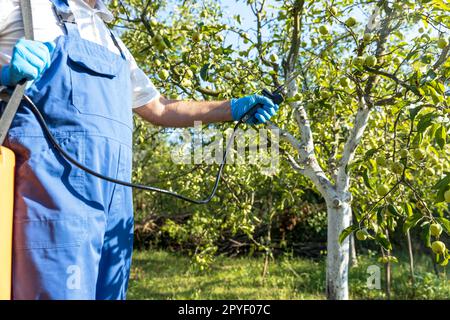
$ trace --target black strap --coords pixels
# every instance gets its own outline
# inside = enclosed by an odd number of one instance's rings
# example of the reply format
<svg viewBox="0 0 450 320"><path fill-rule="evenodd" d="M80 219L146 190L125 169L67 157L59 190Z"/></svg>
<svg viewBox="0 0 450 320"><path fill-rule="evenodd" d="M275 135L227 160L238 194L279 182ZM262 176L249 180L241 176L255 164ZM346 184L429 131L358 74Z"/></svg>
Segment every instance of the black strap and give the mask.
<svg viewBox="0 0 450 320"><path fill-rule="evenodd" d="M58 9L55 4L56 3L52 2L52 7L55 14L57 18L60 25L63 26L67 23L76 24L75 18L72 12L70 11L65 12Z"/></svg>
<svg viewBox="0 0 450 320"><path fill-rule="evenodd" d="M108 30L110 31L110 35L114 44L117 48L119 50L120 54L125 61L126 59L126 57L119 43L116 38L116 37L112 31L113 30Z"/></svg>
<svg viewBox="0 0 450 320"><path fill-rule="evenodd" d="M26 81L17 84L12 94L0 119L0 145L2 145L7 136L9 129L24 95L26 89L27 83ZM29 0L20 0L25 36L26 39L33 40L34 36L32 16L31 1Z"/></svg>

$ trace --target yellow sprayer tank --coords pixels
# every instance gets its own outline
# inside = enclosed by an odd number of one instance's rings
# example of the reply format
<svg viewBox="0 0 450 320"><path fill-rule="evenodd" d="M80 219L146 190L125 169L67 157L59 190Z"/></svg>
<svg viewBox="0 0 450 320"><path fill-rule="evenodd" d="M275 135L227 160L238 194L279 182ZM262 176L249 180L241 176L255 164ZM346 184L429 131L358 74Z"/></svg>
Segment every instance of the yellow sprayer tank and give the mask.
<svg viewBox="0 0 450 320"><path fill-rule="evenodd" d="M12 245L13 217L14 183L14 177L15 157L12 151L4 147L0 146L0 300L9 300L11 297Z"/></svg>

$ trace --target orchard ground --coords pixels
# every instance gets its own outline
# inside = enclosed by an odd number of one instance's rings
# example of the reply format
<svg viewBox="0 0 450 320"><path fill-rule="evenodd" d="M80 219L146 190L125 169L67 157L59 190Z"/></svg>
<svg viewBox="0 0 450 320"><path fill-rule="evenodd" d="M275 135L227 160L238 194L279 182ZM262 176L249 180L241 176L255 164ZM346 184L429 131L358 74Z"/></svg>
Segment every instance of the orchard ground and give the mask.
<svg viewBox="0 0 450 320"><path fill-rule="evenodd" d="M150 250L148 251L135 251L128 295L128 299L325 299L325 259L314 260L288 256L278 257L270 263L269 271L264 279L261 275L263 264L263 257L240 257L236 258L224 257L218 257L209 271L198 271L192 266L190 257L176 253L165 251ZM450 279L447 268L439 267L439 276L435 273L430 256L416 256L415 286L411 284L407 255L399 255L399 263L392 264L392 276L391 299L450 299ZM384 268L377 260L376 254L360 255L358 266L350 269L350 299L386 299L384 289L385 285ZM367 289L367 283L368 274L366 269L372 265L378 265L381 269L381 289Z"/></svg>

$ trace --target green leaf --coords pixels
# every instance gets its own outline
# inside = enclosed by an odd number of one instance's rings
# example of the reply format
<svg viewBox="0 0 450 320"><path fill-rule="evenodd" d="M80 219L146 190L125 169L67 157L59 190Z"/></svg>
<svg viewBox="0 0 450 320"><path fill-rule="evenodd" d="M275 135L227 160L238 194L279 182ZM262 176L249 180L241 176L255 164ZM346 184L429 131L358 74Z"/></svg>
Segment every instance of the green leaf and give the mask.
<svg viewBox="0 0 450 320"><path fill-rule="evenodd" d="M369 150L368 150L365 154L364 158L367 159L372 158L372 157L378 150L378 148L374 148Z"/></svg>
<svg viewBox="0 0 450 320"><path fill-rule="evenodd" d="M448 11L450 10L450 6L447 4L443 2L445 1L439 0L434 0L433 3L434 6L438 8L439 8L444 11Z"/></svg>
<svg viewBox="0 0 450 320"><path fill-rule="evenodd" d="M398 263L398 261L397 257L393 256L390 256L389 259L390 262L394 263Z"/></svg>
<svg viewBox="0 0 450 320"><path fill-rule="evenodd" d="M172 49L172 44L168 37L167 36L163 36L163 40L166 45L169 49Z"/></svg>
<svg viewBox="0 0 450 320"><path fill-rule="evenodd" d="M445 200L445 192L450 189L446 186L440 189L439 190L436 197L436 200L438 203L446 201Z"/></svg>
<svg viewBox="0 0 450 320"><path fill-rule="evenodd" d="M413 140L412 145L415 146L420 146L422 144L423 138L423 134L421 133L417 133Z"/></svg>
<svg viewBox="0 0 450 320"><path fill-rule="evenodd" d="M428 131L428 133L427 134L430 139L434 139L435 138L435 134L438 129L440 126L439 124L435 123L434 123Z"/></svg>
<svg viewBox="0 0 450 320"><path fill-rule="evenodd" d="M203 65L200 71L200 76L202 80L207 81L208 81L208 72L210 65L209 63Z"/></svg>
<svg viewBox="0 0 450 320"><path fill-rule="evenodd" d="M430 95L433 101L433 103L437 104L443 101L443 99L442 95L437 92L436 89L431 86L428 86L428 89L430 93Z"/></svg>
<svg viewBox="0 0 450 320"><path fill-rule="evenodd" d="M405 203L404 206L404 210L406 214L407 217L411 217L413 214L412 206L408 203Z"/></svg>
<svg viewBox="0 0 450 320"><path fill-rule="evenodd" d="M413 108L409 109L410 116L410 120L413 121L419 112L423 107L424 106L420 106Z"/></svg>
<svg viewBox="0 0 450 320"><path fill-rule="evenodd" d="M365 184L368 188L373 190L373 186L371 184L369 176L368 177L368 172L369 172L368 168L364 168L366 169L363 172L363 179Z"/></svg>
<svg viewBox="0 0 450 320"><path fill-rule="evenodd" d="M425 76L421 78L420 84L423 85L428 82L433 80L436 79L437 75L435 71L433 70L429 70Z"/></svg>
<svg viewBox="0 0 450 320"><path fill-rule="evenodd" d="M403 225L403 232L406 233L407 233L408 230L416 226L418 222L423 218L422 214L418 213L415 214L410 216L405 220L405 221Z"/></svg>
<svg viewBox="0 0 450 320"><path fill-rule="evenodd" d="M417 125L417 128L418 132L423 133L429 126L433 124L433 119L437 116L435 113L431 112L423 116L419 121Z"/></svg>
<svg viewBox="0 0 450 320"><path fill-rule="evenodd" d="M427 247L431 247L431 239L430 224L428 223L423 227L421 235L422 239Z"/></svg>
<svg viewBox="0 0 450 320"><path fill-rule="evenodd" d="M382 206L381 206L377 208L377 215L376 213L377 218L377 222L380 226L381 225L384 219L383 214L384 207Z"/></svg>
<svg viewBox="0 0 450 320"><path fill-rule="evenodd" d="M232 45L231 45L227 47L223 47L222 49L222 53L225 55L228 55L232 53L233 52Z"/></svg>
<svg viewBox="0 0 450 320"><path fill-rule="evenodd" d="M430 221L427 220L423 222L420 224L421 229L422 228L427 225L430 224Z"/></svg>
<svg viewBox="0 0 450 320"><path fill-rule="evenodd" d="M395 206L391 204L389 204L388 207L389 212L393 215L396 216L400 216L400 214Z"/></svg>
<svg viewBox="0 0 450 320"><path fill-rule="evenodd" d="M432 187L432 189L436 190L441 189L445 187L450 184L450 173L447 173L445 177L443 178Z"/></svg>
<svg viewBox="0 0 450 320"><path fill-rule="evenodd" d="M392 245L391 243L385 234L381 233L378 233L375 238L378 243L386 250L392 250Z"/></svg>
<svg viewBox="0 0 450 320"><path fill-rule="evenodd" d="M422 22L425 28L428 28L428 21L426 17L424 16L422 16Z"/></svg>
<svg viewBox="0 0 450 320"><path fill-rule="evenodd" d="M450 235L450 220L447 219L442 217L439 217L435 219L438 220L443 227L443 228L448 235Z"/></svg>
<svg viewBox="0 0 450 320"><path fill-rule="evenodd" d="M441 149L444 149L446 142L447 132L446 128L442 125L436 130L435 135L435 140Z"/></svg>
<svg viewBox="0 0 450 320"><path fill-rule="evenodd" d="M339 243L342 244L343 242L350 234L359 229L359 226L357 225L352 225L343 230L339 237Z"/></svg>

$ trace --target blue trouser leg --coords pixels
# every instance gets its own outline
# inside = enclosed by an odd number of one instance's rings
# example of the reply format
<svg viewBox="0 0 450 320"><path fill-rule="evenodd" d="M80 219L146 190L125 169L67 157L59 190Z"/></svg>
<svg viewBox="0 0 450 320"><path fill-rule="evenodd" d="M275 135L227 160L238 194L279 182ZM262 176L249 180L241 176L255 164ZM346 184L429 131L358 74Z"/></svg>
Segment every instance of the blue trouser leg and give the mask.
<svg viewBox="0 0 450 320"><path fill-rule="evenodd" d="M14 226L13 285L13 298L18 299L94 299L96 278L100 257L100 250L95 248L101 248L106 224L102 205L99 200L88 197L85 182L85 173L78 169L73 168L54 151L43 137L20 136L10 139L10 145L17 156L16 177L16 192ZM84 160L85 141L82 135L64 133L57 136L59 142L69 153L80 161Z"/></svg>
<svg viewBox="0 0 450 320"><path fill-rule="evenodd" d="M116 212L116 215L109 217L108 224L108 230L105 234L104 243L102 250L96 289L96 299L121 300L125 299L127 290L131 264L133 235L133 218L129 216L128 218L123 214Z"/></svg>
<svg viewBox="0 0 450 320"><path fill-rule="evenodd" d="M107 225L102 250L96 292L96 299L125 299L130 271L132 254L134 222L133 218L132 197L132 193L131 189L120 185L115 185L108 211ZM119 168L117 175L118 179L130 180L129 158L131 153L128 147L121 145Z"/></svg>
<svg viewBox="0 0 450 320"><path fill-rule="evenodd" d="M14 299L120 299L125 297L131 257L133 224L131 191L92 176L65 161L49 144L36 118L25 102L19 109L9 132L10 144L17 157L14 220L13 295ZM51 0L64 31L56 40L51 64L41 77L27 90L27 94L41 112L49 128L63 149L79 162L101 174L127 181L131 179L131 150L133 129L131 76L129 62L118 45L119 55L102 46L82 38L76 20L69 22L61 17L70 16L71 10L67 1Z"/></svg>
<svg viewBox="0 0 450 320"><path fill-rule="evenodd" d="M17 155L17 168L18 182L16 193L16 205L13 267L14 271L13 292L15 299L125 299L132 251L133 230L132 197L130 189L101 181L70 165L51 149L43 137L18 137L11 140L10 145ZM57 140L71 155L95 170L120 179L129 179L130 175L129 163L130 155L129 148L109 139L100 137L86 137L74 133L61 135ZM95 152L82 152L88 144ZM34 150L31 158L27 147L31 145ZM19 176L27 176L26 181Z"/></svg>

